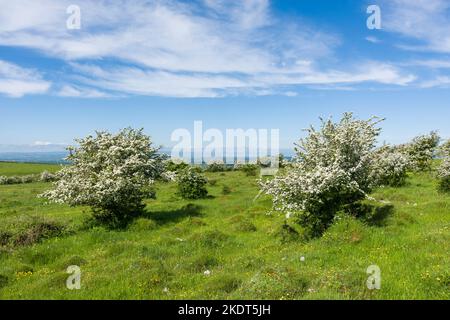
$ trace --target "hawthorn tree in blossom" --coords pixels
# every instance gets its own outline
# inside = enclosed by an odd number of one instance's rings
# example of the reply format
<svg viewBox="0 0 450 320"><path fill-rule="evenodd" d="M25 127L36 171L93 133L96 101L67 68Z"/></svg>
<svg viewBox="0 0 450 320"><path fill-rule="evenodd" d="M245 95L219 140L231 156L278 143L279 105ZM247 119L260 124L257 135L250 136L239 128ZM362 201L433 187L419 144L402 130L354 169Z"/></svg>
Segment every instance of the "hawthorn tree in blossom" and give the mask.
<svg viewBox="0 0 450 320"><path fill-rule="evenodd" d="M41 195L52 202L74 206L83 205L92 207L94 217L105 222L113 222L120 221L140 212L144 209L143 199L154 196L152 185L156 179L164 173L163 157L158 152L158 148L153 147L151 139L143 133L143 129L139 130L127 128L114 135L107 132L96 132L96 135L77 140L78 146L67 148L70 153L67 159L72 163L58 172L53 190L48 191Z"/></svg>
<svg viewBox="0 0 450 320"><path fill-rule="evenodd" d="M374 186L371 176L375 143L380 130L377 126L381 119L374 117L366 121L355 119L351 113L345 113L339 122L335 123L331 120L322 120L320 131L312 127L306 130L309 136L300 140L296 147L296 160L287 171L271 180L261 182L262 191L272 196L275 210L281 211L290 216L294 215L302 226L306 228L312 236L319 236L331 223L336 213L344 206L365 198Z"/></svg>

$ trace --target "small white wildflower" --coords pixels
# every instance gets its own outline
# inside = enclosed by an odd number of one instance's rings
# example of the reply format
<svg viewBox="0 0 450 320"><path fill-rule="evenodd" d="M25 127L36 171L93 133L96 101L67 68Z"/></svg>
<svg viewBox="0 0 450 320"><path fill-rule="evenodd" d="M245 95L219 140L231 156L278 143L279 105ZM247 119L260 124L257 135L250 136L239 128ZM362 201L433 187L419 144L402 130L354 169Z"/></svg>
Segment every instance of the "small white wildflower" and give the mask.
<svg viewBox="0 0 450 320"><path fill-rule="evenodd" d="M301 256L300 259L300 261L304 262L305 261L305 257L303 256Z"/></svg>
<svg viewBox="0 0 450 320"><path fill-rule="evenodd" d="M205 272L204 270L204 275L206 276L210 276L211 272L210 270L206 270Z"/></svg>
<svg viewBox="0 0 450 320"><path fill-rule="evenodd" d="M169 290L166 286L163 290L164 293L168 293L169 291Z"/></svg>

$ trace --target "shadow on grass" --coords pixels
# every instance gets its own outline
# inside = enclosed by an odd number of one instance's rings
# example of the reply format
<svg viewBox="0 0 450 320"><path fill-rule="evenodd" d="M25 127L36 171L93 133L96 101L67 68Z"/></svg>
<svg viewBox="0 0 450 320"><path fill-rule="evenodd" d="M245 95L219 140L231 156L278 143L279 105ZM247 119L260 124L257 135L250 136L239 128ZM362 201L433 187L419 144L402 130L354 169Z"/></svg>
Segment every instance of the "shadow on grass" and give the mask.
<svg viewBox="0 0 450 320"><path fill-rule="evenodd" d="M348 207L347 210L349 213L366 222L368 225L373 226L382 227L387 225L388 218L393 215L394 211L394 206L391 204L382 204L357 203Z"/></svg>
<svg viewBox="0 0 450 320"><path fill-rule="evenodd" d="M150 220L155 222L156 224L161 225L172 222L176 222L187 217L195 217L201 215L201 206L190 203L176 210L158 211L151 211L145 210L131 214L120 216L111 216L106 219L101 220L91 215L86 218L80 230L86 230L100 226L112 230L125 230L137 219L141 218Z"/></svg>
<svg viewBox="0 0 450 320"><path fill-rule="evenodd" d="M157 224L162 225L167 223L176 222L188 217L197 217L202 215L201 211L202 207L201 206L190 203L179 209L167 211L146 211L139 217L151 219L157 223Z"/></svg>

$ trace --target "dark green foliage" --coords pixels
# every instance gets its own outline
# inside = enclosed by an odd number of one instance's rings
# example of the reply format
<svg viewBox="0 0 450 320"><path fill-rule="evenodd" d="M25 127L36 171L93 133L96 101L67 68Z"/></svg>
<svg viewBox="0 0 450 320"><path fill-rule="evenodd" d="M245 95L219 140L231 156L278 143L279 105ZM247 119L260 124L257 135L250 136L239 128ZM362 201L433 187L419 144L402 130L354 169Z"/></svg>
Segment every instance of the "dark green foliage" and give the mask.
<svg viewBox="0 0 450 320"><path fill-rule="evenodd" d="M177 183L178 193L182 198L187 199L199 199L207 197L208 192L206 188L208 181L205 176L190 169L180 171L177 177Z"/></svg>
<svg viewBox="0 0 450 320"><path fill-rule="evenodd" d="M243 166L239 169L247 175L245 176L256 176L258 172L259 168L259 166L255 164L244 164L246 165L241 165Z"/></svg>
<svg viewBox="0 0 450 320"><path fill-rule="evenodd" d="M169 160L165 162L165 169L168 171L176 172L181 171L188 168L189 166L190 165L184 162L175 162L171 160Z"/></svg>
<svg viewBox="0 0 450 320"><path fill-rule="evenodd" d="M209 172L223 172L228 171L228 168L226 164L218 162L213 162L209 164L208 164L206 168L206 171Z"/></svg>
<svg viewBox="0 0 450 320"><path fill-rule="evenodd" d="M300 235L297 230L290 226L285 222L277 232L276 234L280 239L281 243L287 243L293 241L297 241L300 239Z"/></svg>
<svg viewBox="0 0 450 320"><path fill-rule="evenodd" d="M224 185L222 189L222 193L223 195L227 195L231 193L232 191L230 187L226 185Z"/></svg>
<svg viewBox="0 0 450 320"><path fill-rule="evenodd" d="M0 289L7 285L9 281L8 277L4 275L0 274Z"/></svg>
<svg viewBox="0 0 450 320"><path fill-rule="evenodd" d="M445 176L447 177L441 178L438 182L438 191L442 193L449 193L450 191L450 176Z"/></svg>
<svg viewBox="0 0 450 320"><path fill-rule="evenodd" d="M366 222L367 224L380 227L385 226L389 217L393 215L394 210L394 206L390 204L384 204L376 202L371 203L363 202L357 202L352 204L345 207L343 211Z"/></svg>
<svg viewBox="0 0 450 320"><path fill-rule="evenodd" d="M62 235L64 228L58 224L54 222L50 221L39 221L30 225L28 229L18 235L14 240L14 245L31 245L40 242L41 240Z"/></svg>

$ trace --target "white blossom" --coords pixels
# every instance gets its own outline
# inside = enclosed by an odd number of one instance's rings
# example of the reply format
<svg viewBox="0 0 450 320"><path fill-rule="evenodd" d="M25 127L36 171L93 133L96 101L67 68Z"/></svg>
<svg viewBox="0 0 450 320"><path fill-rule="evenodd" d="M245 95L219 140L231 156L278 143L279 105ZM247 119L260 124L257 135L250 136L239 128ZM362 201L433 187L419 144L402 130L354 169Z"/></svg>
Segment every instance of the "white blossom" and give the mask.
<svg viewBox="0 0 450 320"><path fill-rule="evenodd" d="M305 139L301 139L297 145L296 150L297 156L291 167L283 174L276 177L272 180L261 181L262 191L272 196L275 210L296 215L302 225L310 229L315 234L321 233L332 221L335 213L342 206L367 197L367 193L371 191L372 185L370 178L374 146L380 130L375 126L380 120L374 117L366 121L354 120L352 113L346 113L339 123L334 123L330 120L322 121L321 131L317 131L312 127L307 129L308 135Z"/></svg>
<svg viewBox="0 0 450 320"><path fill-rule="evenodd" d="M162 156L157 153L158 149L153 147L150 138L143 134L142 130L134 130L129 128L121 131L115 135L105 132L97 132L95 137L91 136L77 140L79 147L69 147L70 154L67 159L72 164L62 168L57 174L58 179L54 184L54 189L46 192L42 196L56 203L64 203L72 206L87 205L94 208L119 214L142 209L142 200L152 195L152 191L150 187L163 172Z"/></svg>

